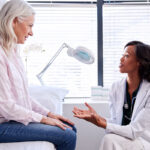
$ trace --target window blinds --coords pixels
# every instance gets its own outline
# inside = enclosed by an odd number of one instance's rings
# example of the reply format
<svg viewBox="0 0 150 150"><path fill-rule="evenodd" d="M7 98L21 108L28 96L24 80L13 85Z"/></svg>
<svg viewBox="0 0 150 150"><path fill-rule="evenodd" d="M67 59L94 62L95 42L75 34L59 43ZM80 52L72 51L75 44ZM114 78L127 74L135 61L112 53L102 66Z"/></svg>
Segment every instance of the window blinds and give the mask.
<svg viewBox="0 0 150 150"><path fill-rule="evenodd" d="M130 41L135 40L139 40L144 42L150 44L150 5L146 4L140 5L136 4L132 5L109 5L105 4L103 7L103 38L104 43L103 47L104 59L104 86L109 87L111 86L112 82L121 78L125 75L123 75L119 73L119 69L118 67L120 62L120 58L123 53L123 49L125 44Z"/></svg>
<svg viewBox="0 0 150 150"><path fill-rule="evenodd" d="M90 91L92 85L97 85L97 32L97 9L95 4L79 4L61 3L57 4L51 3L50 4L34 3L33 6L36 12L36 17L35 24L33 28L34 36L27 40L27 41L23 48L25 52L22 55L26 69L29 81L29 84L40 84L35 75L38 74L48 62L64 42L74 48L78 46L82 46L86 47L92 51L96 59L95 63L91 65L82 64L73 58L67 56L67 51L65 48L45 73L42 78L45 85L61 87L68 89L69 91L68 97L90 97Z"/></svg>

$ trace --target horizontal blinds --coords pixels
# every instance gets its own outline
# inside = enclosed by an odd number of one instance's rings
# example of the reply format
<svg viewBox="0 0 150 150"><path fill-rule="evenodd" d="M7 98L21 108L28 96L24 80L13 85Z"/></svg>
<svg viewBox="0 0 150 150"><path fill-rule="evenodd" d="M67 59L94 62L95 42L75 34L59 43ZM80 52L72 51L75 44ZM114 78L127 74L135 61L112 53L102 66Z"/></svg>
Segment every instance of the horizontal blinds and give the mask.
<svg viewBox="0 0 150 150"><path fill-rule="evenodd" d="M37 2L35 3L42 2L40 3L49 2L53 3L56 2L62 2L60 3L65 2L70 2L74 3L77 2L81 2L85 3L88 2L93 3L91 2L95 2L98 0L42 0L44 1L38 0L27 0L25 1L32 2Z"/></svg>
<svg viewBox="0 0 150 150"><path fill-rule="evenodd" d="M125 44L130 41L135 40L139 40L144 42L150 44L150 36L149 38L150 32L150 5L104 5L103 8L103 26L104 56L104 85L108 87L116 80L120 79L123 75L119 73L119 68L118 68L120 60L120 58L123 53L123 49Z"/></svg>
<svg viewBox="0 0 150 150"><path fill-rule="evenodd" d="M38 4L35 6L34 4L33 6L36 12L36 17L35 24L33 28L34 36L27 40L27 41L23 48L25 52L22 55L26 69L29 81L29 84L40 84L35 75L38 74L48 62L64 42L74 48L78 46L82 46L86 47L91 50L96 59L97 53L97 10L96 5L92 4L87 5L70 5L64 4L54 5L52 4L48 5L44 5ZM61 87L68 89L69 93L68 97L90 97L90 89L92 85L97 85L97 58L94 64L90 65L83 64L79 62L73 58L67 56L67 50L63 48L63 50L53 63L48 69L43 76L43 81L45 85Z"/></svg>
<svg viewBox="0 0 150 150"><path fill-rule="evenodd" d="M136 3L146 2L144 3L150 2L150 0L103 0L105 4L106 3L114 3L114 4L128 2L128 3L132 3L135 2L133 3L138 2Z"/></svg>

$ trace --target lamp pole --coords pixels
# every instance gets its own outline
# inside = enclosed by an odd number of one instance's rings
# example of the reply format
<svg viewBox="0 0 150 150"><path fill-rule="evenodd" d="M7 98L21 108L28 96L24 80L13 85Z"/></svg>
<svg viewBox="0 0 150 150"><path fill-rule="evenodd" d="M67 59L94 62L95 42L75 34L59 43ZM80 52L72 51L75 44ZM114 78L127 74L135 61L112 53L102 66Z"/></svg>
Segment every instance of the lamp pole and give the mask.
<svg viewBox="0 0 150 150"><path fill-rule="evenodd" d="M69 56L76 58L77 60L82 62L83 63L88 64L92 64L94 62L94 58L90 51L86 48L85 47L81 47L81 46L76 48L76 49L71 48L68 44L64 43L61 46L50 60L39 74L36 75L41 84L43 85L42 76L43 76L45 72L48 68L54 61L64 48L67 48L68 50L67 52Z"/></svg>
<svg viewBox="0 0 150 150"><path fill-rule="evenodd" d="M41 79L45 72L48 68L54 61L60 53L64 48L69 48L69 46L65 43L64 42L55 54L50 60L48 63L39 74L36 75L42 85L43 85L43 83L42 79Z"/></svg>

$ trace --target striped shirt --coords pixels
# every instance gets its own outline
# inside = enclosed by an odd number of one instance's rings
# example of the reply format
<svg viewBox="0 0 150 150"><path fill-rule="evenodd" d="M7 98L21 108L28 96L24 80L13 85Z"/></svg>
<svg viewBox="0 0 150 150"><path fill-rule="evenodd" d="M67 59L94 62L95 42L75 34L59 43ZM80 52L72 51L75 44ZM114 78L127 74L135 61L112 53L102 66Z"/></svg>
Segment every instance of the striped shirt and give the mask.
<svg viewBox="0 0 150 150"><path fill-rule="evenodd" d="M49 110L37 102L37 101L30 97L28 89L28 86L23 64L20 57L14 49L11 54L8 57L5 53L2 47L0 45L0 123L6 122L12 120L19 122L20 122L26 125L31 122L40 122L43 116L45 116L48 114Z"/></svg>

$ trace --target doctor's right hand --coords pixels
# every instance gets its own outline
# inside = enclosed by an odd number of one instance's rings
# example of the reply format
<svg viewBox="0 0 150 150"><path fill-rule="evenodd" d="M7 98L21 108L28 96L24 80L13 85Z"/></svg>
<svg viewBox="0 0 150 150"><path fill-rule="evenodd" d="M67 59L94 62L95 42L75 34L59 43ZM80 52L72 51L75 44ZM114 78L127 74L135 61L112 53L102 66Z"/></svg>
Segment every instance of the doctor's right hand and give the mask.
<svg viewBox="0 0 150 150"><path fill-rule="evenodd" d="M72 128L61 121L57 119L46 117L44 115L40 123L47 124L48 125L57 126L64 130L67 128L73 129Z"/></svg>
<svg viewBox="0 0 150 150"><path fill-rule="evenodd" d="M107 124L105 119L97 114L97 112L87 103L85 103L85 104L88 109L86 110L80 109L76 107L75 106L73 110L74 116L75 117L76 117L80 119L83 119L92 123L100 127L105 128L106 128L106 126Z"/></svg>

